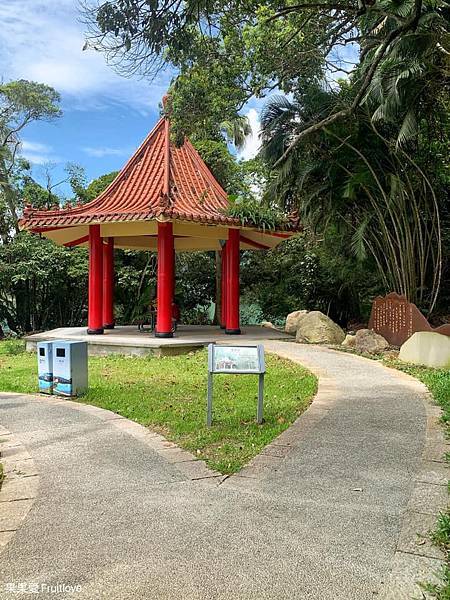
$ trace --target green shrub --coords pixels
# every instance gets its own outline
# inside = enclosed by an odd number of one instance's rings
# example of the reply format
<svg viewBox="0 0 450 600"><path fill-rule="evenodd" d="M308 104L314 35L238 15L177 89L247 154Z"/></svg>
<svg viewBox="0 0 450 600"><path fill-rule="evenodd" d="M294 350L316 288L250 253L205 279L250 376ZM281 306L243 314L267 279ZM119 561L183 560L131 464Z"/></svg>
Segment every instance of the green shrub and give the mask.
<svg viewBox="0 0 450 600"><path fill-rule="evenodd" d="M2 343L0 350L0 354L11 356L17 355L21 354L25 352L25 342L22 340L11 339L7 339Z"/></svg>
<svg viewBox="0 0 450 600"><path fill-rule="evenodd" d="M249 304L241 303L240 312L241 321L241 325L260 325L261 321L264 321L264 316L260 306L257 304Z"/></svg>

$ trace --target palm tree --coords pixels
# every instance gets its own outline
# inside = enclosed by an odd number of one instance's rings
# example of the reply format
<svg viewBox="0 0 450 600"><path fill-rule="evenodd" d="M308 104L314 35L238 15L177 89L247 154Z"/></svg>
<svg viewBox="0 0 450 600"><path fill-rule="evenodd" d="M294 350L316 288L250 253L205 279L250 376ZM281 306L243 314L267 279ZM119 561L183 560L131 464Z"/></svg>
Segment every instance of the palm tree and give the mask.
<svg viewBox="0 0 450 600"><path fill-rule="evenodd" d="M403 150L395 152L389 142L374 129L367 113L360 112L352 123L337 123L310 136L276 168L278 177L266 193L276 196L284 208L298 207L305 224L326 236L330 228L341 231L343 243L349 243L356 260L372 262L386 291L397 291L431 310L434 306L439 289L441 266L441 239L438 203L432 186L420 168ZM328 94L319 88L303 94L301 100L291 101L283 97L277 97L270 100L263 111L261 119L263 144L262 155L272 165L276 163L297 132L311 117L311 112L327 114L336 100L335 94Z"/></svg>
<svg viewBox="0 0 450 600"><path fill-rule="evenodd" d="M247 136L251 135L252 131L248 118L244 115L238 115L234 118L223 121L220 125L220 129L228 141L234 144L237 149L242 149L245 145Z"/></svg>
<svg viewBox="0 0 450 600"><path fill-rule="evenodd" d="M450 11L448 3L439 1L433 2L421 3L419 14L410 30L392 40L376 70L362 102L367 106L374 122L389 124L395 132L397 145L405 145L417 136L422 115L439 112L436 97L447 93L450 81L449 58ZM362 22L366 43L362 50L361 63L358 72L363 76L370 68L374 58L380 50L381 43L393 33L395 28L411 19L417 9L417 3L411 0L401 0L387 3L384 12L377 10L369 11Z"/></svg>

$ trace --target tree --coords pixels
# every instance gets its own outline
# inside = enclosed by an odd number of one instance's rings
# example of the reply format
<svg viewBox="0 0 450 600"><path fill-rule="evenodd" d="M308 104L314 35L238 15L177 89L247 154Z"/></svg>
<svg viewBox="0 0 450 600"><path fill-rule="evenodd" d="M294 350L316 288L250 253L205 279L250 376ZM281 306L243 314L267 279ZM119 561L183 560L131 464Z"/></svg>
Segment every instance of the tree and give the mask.
<svg viewBox="0 0 450 600"><path fill-rule="evenodd" d="M114 171L104 175L97 178L90 182L86 189L87 200L90 201L94 199L100 195L110 184L115 179L118 174L118 171Z"/></svg>
<svg viewBox="0 0 450 600"><path fill-rule="evenodd" d="M138 73L153 77L170 62L178 71L178 93L198 110L188 112L191 121L210 119L216 122L229 116L235 116L246 100L277 88L285 92L295 92L318 81L327 82L332 90L336 76L348 74L354 91L351 101L342 106L334 105L332 112L314 117L296 133L285 150L286 156L306 136L338 120L346 119L365 104L378 117L386 113L386 105L393 106L395 93L400 96L402 118L398 132L400 141L410 135L417 89L426 89L431 82L447 81L449 14L448 4L443 0L404 0L372 1L340 0L287 3L268 0L219 3L208 0L200 4L192 0L177 4L161 0L150 3L137 0L115 0L93 5L86 3L84 14L88 29L86 43L103 52L114 67L124 74Z"/></svg>
<svg viewBox="0 0 450 600"><path fill-rule="evenodd" d="M55 327L80 325L85 317L87 300L86 283L88 268L86 249L69 249L58 246L51 241L27 232L21 232L8 243L0 246L0 324L4 321L13 332L22 333L34 330L51 329Z"/></svg>
<svg viewBox="0 0 450 600"><path fill-rule="evenodd" d="M0 194L3 205L9 214L7 221L9 226L17 233L19 232L18 221L22 200L16 196L15 182L18 157L21 142L20 135L26 126L33 122L45 120L51 120L61 115L61 110L59 106L60 96L54 89L46 85L24 80L19 80L0 85ZM10 233L3 231L3 239ZM21 161L19 168L26 164Z"/></svg>
<svg viewBox="0 0 450 600"><path fill-rule="evenodd" d="M291 238L272 250L260 252L254 251L243 251L241 263L241 303L244 308L248 305L258 307L262 318L283 325L286 315L292 311L301 309L320 310L344 326L353 321L367 320L370 312L371 298L382 291L375 271L370 272L362 263L356 263L349 247L342 243L340 233L329 228L326 238L307 231L304 235Z"/></svg>
<svg viewBox="0 0 450 600"><path fill-rule="evenodd" d="M54 208L66 203L75 204L80 202L83 203L87 201L86 188L86 177L84 168L76 163L69 162L65 165L64 170L65 174L62 179L54 177L54 172L57 166L54 162L47 162L40 167L40 179L44 181L44 187L37 183L30 176L29 179L33 182L23 190L22 196L26 202L37 208L44 208L49 209ZM75 197L67 199L58 193L58 188L68 182Z"/></svg>

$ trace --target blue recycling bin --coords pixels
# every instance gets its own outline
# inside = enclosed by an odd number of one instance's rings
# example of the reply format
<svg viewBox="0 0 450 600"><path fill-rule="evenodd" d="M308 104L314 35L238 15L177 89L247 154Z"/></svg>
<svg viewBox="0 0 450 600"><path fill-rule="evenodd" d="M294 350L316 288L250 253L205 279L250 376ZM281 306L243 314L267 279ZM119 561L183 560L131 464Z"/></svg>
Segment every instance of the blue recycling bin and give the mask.
<svg viewBox="0 0 450 600"><path fill-rule="evenodd" d="M78 396L83 394L87 391L88 385L88 359L87 342L71 341L58 341L53 343L53 390L55 394L62 396Z"/></svg>
<svg viewBox="0 0 450 600"><path fill-rule="evenodd" d="M47 394L53 394L53 342L47 341L37 343L38 374L38 378L39 392Z"/></svg>

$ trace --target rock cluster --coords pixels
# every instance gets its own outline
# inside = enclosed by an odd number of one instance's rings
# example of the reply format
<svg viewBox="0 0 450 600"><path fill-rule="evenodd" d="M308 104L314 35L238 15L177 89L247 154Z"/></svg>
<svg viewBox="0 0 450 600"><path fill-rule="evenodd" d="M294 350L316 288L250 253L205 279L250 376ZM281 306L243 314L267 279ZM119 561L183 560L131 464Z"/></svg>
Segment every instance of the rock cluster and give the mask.
<svg viewBox="0 0 450 600"><path fill-rule="evenodd" d="M361 353L373 354L377 354L383 351L389 347L388 342L380 335L369 329L359 329L355 335L349 334L346 335L342 328L326 315L319 311L298 310L291 313L286 317L285 332L295 336L296 342L301 343L326 344L333 345L341 345L345 347L352 348Z"/></svg>

